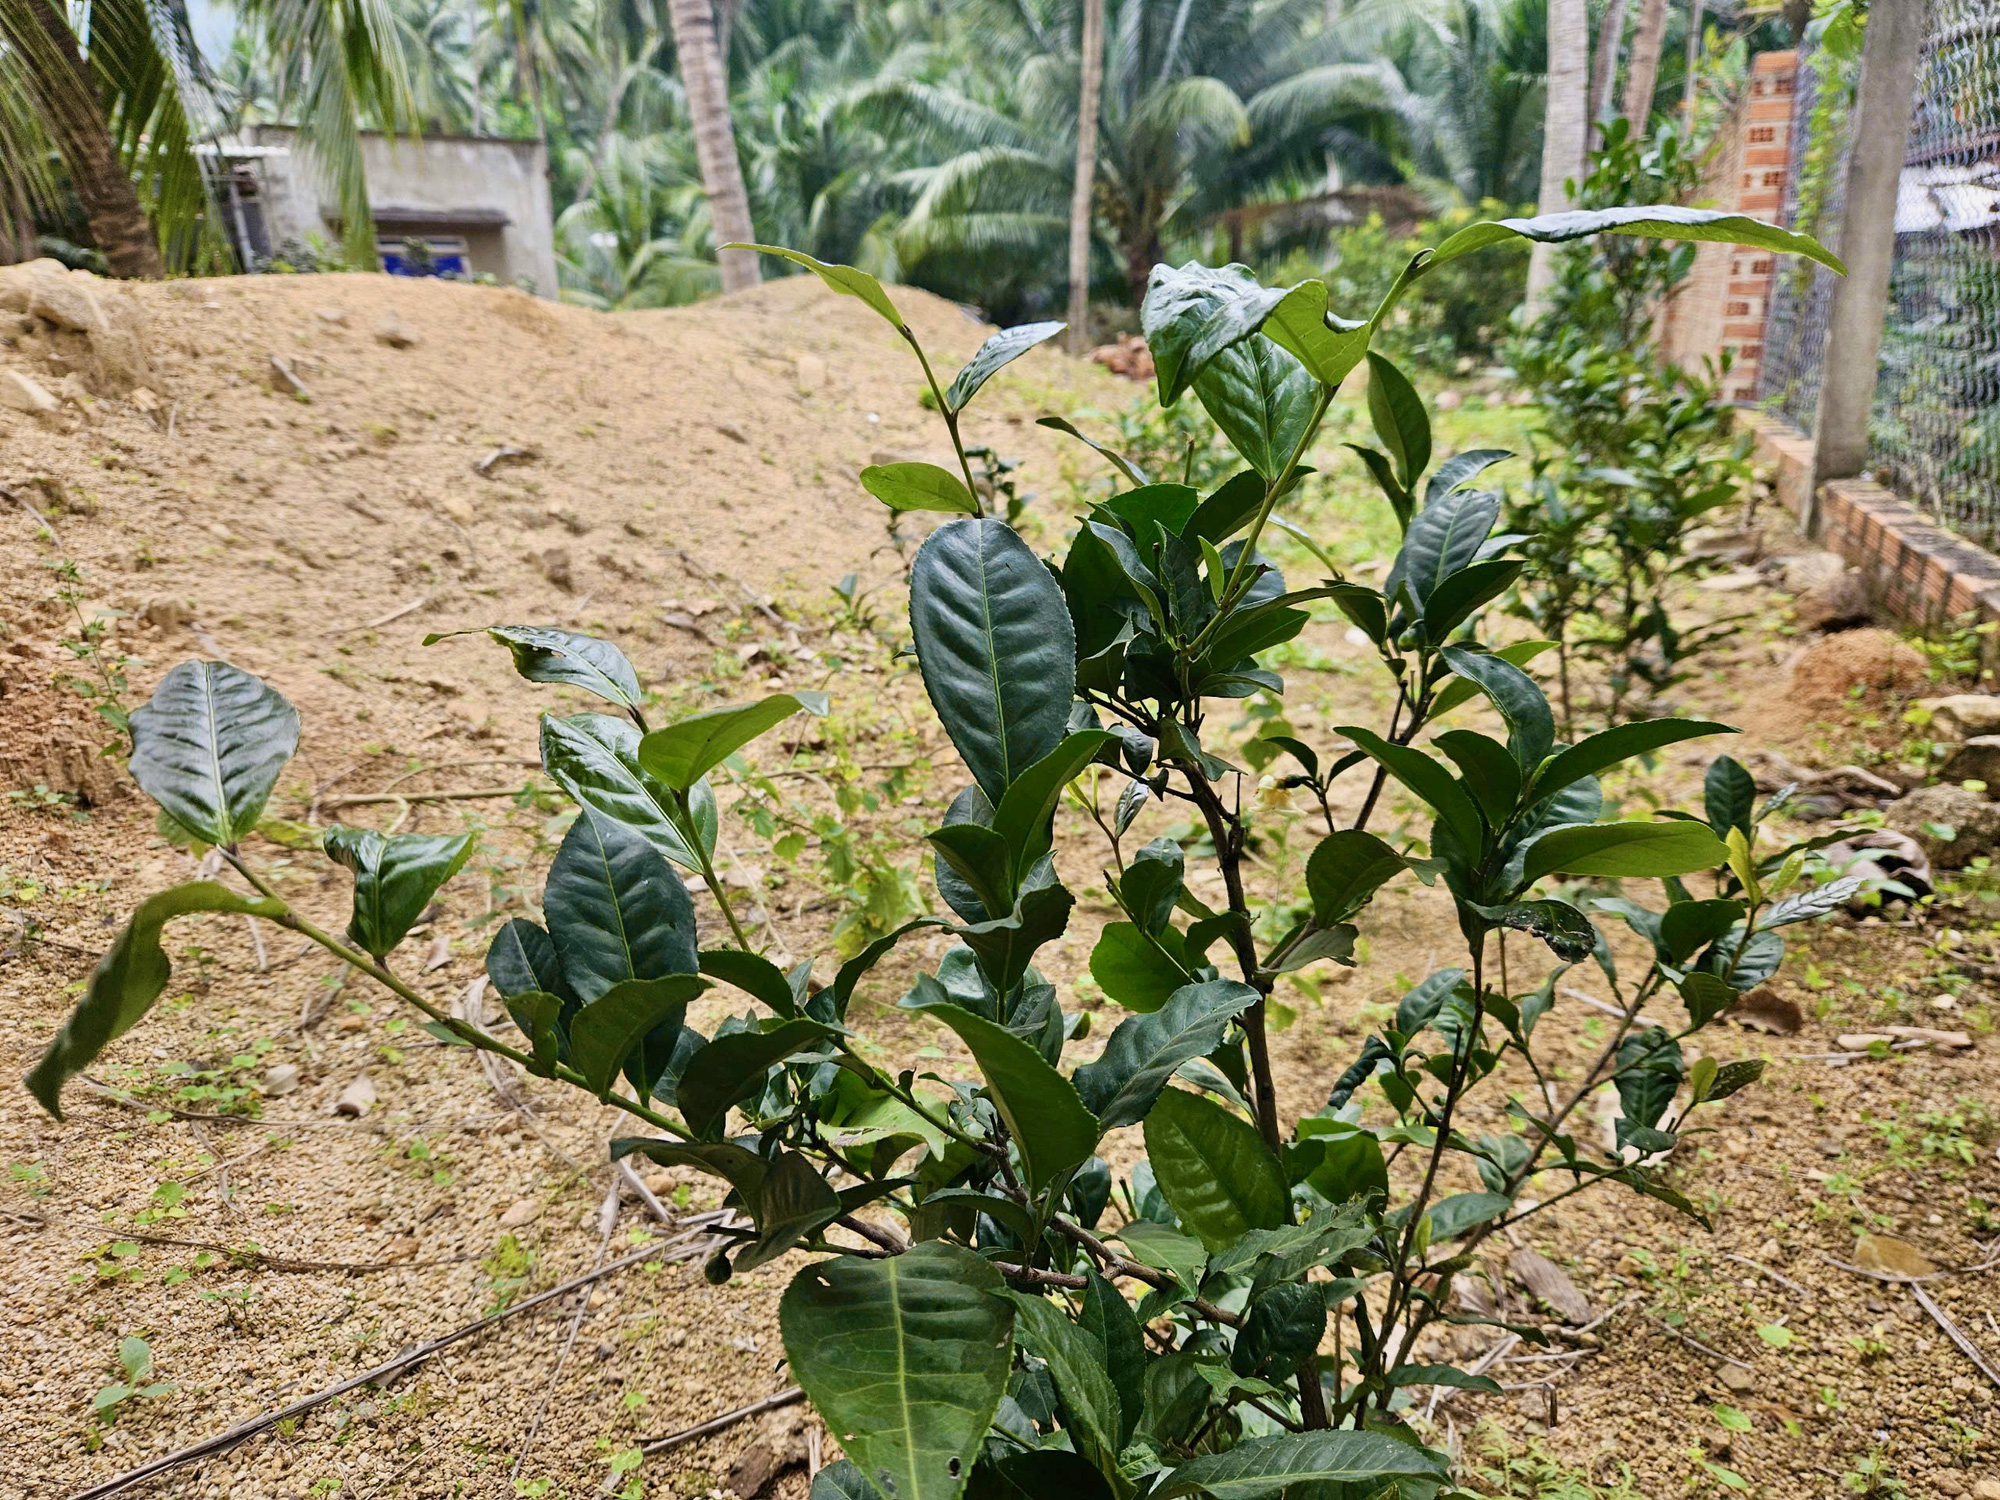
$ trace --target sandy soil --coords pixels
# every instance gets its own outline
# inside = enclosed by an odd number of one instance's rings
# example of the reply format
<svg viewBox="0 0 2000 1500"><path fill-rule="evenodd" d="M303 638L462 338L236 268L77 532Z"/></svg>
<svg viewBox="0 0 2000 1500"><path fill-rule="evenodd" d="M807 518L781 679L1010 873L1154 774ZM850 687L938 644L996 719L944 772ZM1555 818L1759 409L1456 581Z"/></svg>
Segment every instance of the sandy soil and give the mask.
<svg viewBox="0 0 2000 1500"><path fill-rule="evenodd" d="M272 808L294 820L482 832L480 852L399 960L412 983L450 1005L475 977L491 925L538 893L554 805L527 795L535 713L564 699L515 679L503 651L475 638L423 649L423 633L502 620L548 621L617 637L668 704L690 708L785 684L834 692L835 719L797 747L796 816L838 815L865 836L920 825L959 779L897 647L900 563L854 473L882 453L937 456L910 360L872 313L802 277L690 311L605 317L489 289L346 277L202 282L140 289L166 396L153 411L110 397L54 420L0 413L0 484L45 514L60 544L19 510L0 533L0 1070L18 1074L45 1043L117 922L140 895L189 872L100 747L109 734L67 686L78 619L111 609L135 704L175 660L220 655L267 677L302 707L306 738ZM260 957L242 922L186 923L169 998L106 1058L59 1126L21 1100L0 1113L0 1234L15 1264L0 1334L0 1497L62 1495L340 1380L641 1243L652 1221L627 1194L607 1235L602 1146L616 1117L565 1091L518 1080L532 1113L510 1109L473 1058L433 1043L388 999L275 938ZM1495 1367L1510 1394L1445 1403L1442 1434L1488 1419L1609 1484L1626 1464L1644 1496L1724 1489L1721 1467L1762 1496L1830 1496L1877 1459L1914 1495L1962 1496L2000 1477L1995 1391L1905 1291L1845 1273L1859 1230L1903 1236L1945 1267L1977 1263L2000 1226L1991 1001L1994 912L1970 896L1921 922L1819 929L1781 986L1807 1017L1797 1036L1715 1033L1719 1058L1766 1054L1782 1064L1684 1155L1683 1188L1716 1213L1713 1237L1648 1201L1606 1196L1556 1210L1522 1231L1609 1318L1575 1358ZM586 1297L510 1320L404 1375L153 1483L151 1495L376 1497L714 1493L758 1431L753 1425L619 1472L621 1452L785 1386L774 1310L789 1264L709 1287L690 1263L614 1274ZM1295 1113L1311 1109L1398 987L1455 956L1455 930L1433 893L1392 891L1371 913L1368 965L1287 995L1298 1017L1277 1039L1280 1084ZM1030 529L1056 540L1086 454L1030 424L1042 411L1124 407L1132 388L1044 350L1009 368L977 407L982 431L1042 494ZM1803 757L1830 734L1778 688L1791 644L1755 631L1681 697ZM822 955L851 903L822 868L765 858L737 819L724 835L781 948ZM1380 706L1344 632L1319 624L1290 653L1294 724L1312 732ZM1890 1020L1970 1026L1972 1052L1829 1064L1836 1035ZM1076 981L1106 906L1080 818L1060 850L1083 904L1044 968ZM290 899L331 925L344 922L346 878L312 853L260 849ZM135 1332L175 1390L97 1423L89 1405ZM1993 1274L1933 1282L1935 1301L1996 1359ZM936 298L896 294L930 349L955 364L983 331ZM1570 995L1543 1025L1563 1027L1562 1066L1582 1067L1603 1022ZM1710 750L1613 788L1630 797L1687 797ZM1301 817L1256 875L1271 890L1292 877L1315 829ZM715 1188L663 1172L653 1182L688 1212L719 1201ZM861 612L838 613L829 586L850 571L882 589ZM483 794L446 802L341 804L340 797L444 788ZM365 1073L379 1099L361 1120L335 1117L334 1099ZM371 332L391 308L419 337L397 350ZM261 1097L274 1063L301 1069L298 1092ZM1527 1310L1498 1244L1487 1259L1500 1292ZM922 945L866 992L891 1003ZM271 389L271 355L287 360L309 398ZM0 366L50 372L34 345L0 352ZM74 606L59 597L61 557L81 567ZM890 1046L939 1044L891 1021ZM1315 520L1348 523L1338 492ZM796 1469L772 1493L803 1494Z"/></svg>

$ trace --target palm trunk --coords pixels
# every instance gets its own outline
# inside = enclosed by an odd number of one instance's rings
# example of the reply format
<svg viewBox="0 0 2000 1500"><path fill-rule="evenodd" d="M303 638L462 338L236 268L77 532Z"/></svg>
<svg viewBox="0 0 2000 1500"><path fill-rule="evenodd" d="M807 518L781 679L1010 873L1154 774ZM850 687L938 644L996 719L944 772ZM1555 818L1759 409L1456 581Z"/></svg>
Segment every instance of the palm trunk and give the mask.
<svg viewBox="0 0 2000 1500"><path fill-rule="evenodd" d="M42 112L73 189L86 215L93 241L116 277L157 278L165 271L156 239L109 132L95 83L62 11L50 0L24 0L24 5L0 7L0 17L13 18L25 12L34 29L21 35L7 34L42 74Z"/></svg>
<svg viewBox="0 0 2000 1500"><path fill-rule="evenodd" d="M1083 354L1091 344L1088 330L1090 253L1104 47L1104 0L1083 0L1083 26L1081 50L1081 72L1075 173L1070 216L1069 253L1068 344L1071 354Z"/></svg>
<svg viewBox="0 0 2000 1500"><path fill-rule="evenodd" d="M669 17L693 128L697 158L718 244L749 241L754 238L745 185L736 148L725 79L710 0L669 0ZM748 250L717 250L722 287L726 293L757 285L760 279L757 252Z"/></svg>
<svg viewBox="0 0 2000 1500"><path fill-rule="evenodd" d="M1681 110L1691 132L1698 96L1698 73L1703 35L1704 0L1691 0L1686 47L1685 72Z"/></svg>
<svg viewBox="0 0 2000 1500"><path fill-rule="evenodd" d="M1640 0L1640 9L1634 36L1623 101L1623 112L1635 136L1644 133L1651 116L1666 23L1667 0Z"/></svg>
<svg viewBox="0 0 2000 1500"><path fill-rule="evenodd" d="M1588 143L1593 149L1601 140L1601 123L1610 105L1617 72L1617 63L1622 44L1627 0L1609 0L1597 34L1593 59L1589 101Z"/></svg>
<svg viewBox="0 0 2000 1500"><path fill-rule="evenodd" d="M1548 0L1548 51L1544 131L1538 212L1547 214L1569 207L1568 181L1583 177L1585 159L1589 31L1585 0ZM1554 277L1554 246L1538 242L1531 253L1526 302L1527 318L1532 322L1544 309Z"/></svg>

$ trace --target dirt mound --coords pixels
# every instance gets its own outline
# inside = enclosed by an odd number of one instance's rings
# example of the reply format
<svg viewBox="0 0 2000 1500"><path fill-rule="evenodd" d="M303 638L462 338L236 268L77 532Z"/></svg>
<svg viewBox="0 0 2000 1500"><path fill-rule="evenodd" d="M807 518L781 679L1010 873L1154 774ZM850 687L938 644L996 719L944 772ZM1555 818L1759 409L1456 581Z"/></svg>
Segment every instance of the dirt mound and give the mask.
<svg viewBox="0 0 2000 1500"><path fill-rule="evenodd" d="M1801 712L1821 712L1860 702L1879 703L1892 696L1907 696L1921 689L1927 680L1924 656L1896 634L1878 627L1837 632L1805 648L1791 663L1790 700Z"/></svg>
<svg viewBox="0 0 2000 1500"><path fill-rule="evenodd" d="M713 634L757 596L819 601L849 571L875 583L900 575L882 508L859 488L858 470L888 454L951 461L910 353L871 309L800 276L687 310L605 315L491 288L363 275L185 281L114 289L146 331L151 384L114 397L89 381L77 334L28 315L0 348L0 376L19 372L62 399L54 414L0 409L0 486L20 513L0 533L6 639L0 640L1 774L10 788L43 784L97 798L122 780L68 749L101 737L92 716L49 687L86 620L113 611L106 649L135 657L131 686L141 699L168 664L191 655L222 657L269 676L318 723L366 721L409 739L485 728L507 664L462 653L445 666L418 645L426 632L510 618L615 633L656 680L726 644ZM1090 455L1032 424L1043 411L1128 405L1132 389L1096 367L1044 348L1015 364L981 396L968 436L1024 463L1021 476L1046 494ZM950 302L900 288L895 298L942 372L962 361L988 332ZM30 506L61 534L60 551L41 535ZM61 556L81 571L65 586Z"/></svg>

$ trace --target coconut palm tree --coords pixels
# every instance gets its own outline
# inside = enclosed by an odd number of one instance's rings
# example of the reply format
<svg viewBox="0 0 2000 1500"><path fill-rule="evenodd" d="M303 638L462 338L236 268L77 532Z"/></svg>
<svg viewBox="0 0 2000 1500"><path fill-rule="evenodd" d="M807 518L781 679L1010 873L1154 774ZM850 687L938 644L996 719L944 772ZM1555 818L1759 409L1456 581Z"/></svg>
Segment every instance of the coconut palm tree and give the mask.
<svg viewBox="0 0 2000 1500"><path fill-rule="evenodd" d="M0 0L0 56L25 79L25 106L1 115L11 142L0 154L0 169L23 154L23 120L31 117L83 208L92 238L114 274L146 276L226 258L195 146L216 132L221 116L214 80L192 38L184 0L93 0L67 9L50 0ZM388 0L243 0L238 21L251 37L277 109L298 123L302 143L324 171L340 204L350 256L373 258L373 238L359 137L364 121L399 130L412 117L404 57ZM25 192L26 182L14 173L15 192Z"/></svg>
<svg viewBox="0 0 2000 1500"><path fill-rule="evenodd" d="M1589 58L1588 19L1584 0L1547 0L1547 80L1538 208L1541 213L1557 212L1569 204L1568 182L1582 179L1586 158ZM1543 308L1554 277L1553 246L1538 242L1531 253L1525 313L1531 322Z"/></svg>
<svg viewBox="0 0 2000 1500"><path fill-rule="evenodd" d="M1104 0L1083 0L1076 163L1070 210L1068 257L1068 298L1069 346L1071 353L1082 354L1089 346L1088 320L1092 222L1104 62Z"/></svg>
<svg viewBox="0 0 2000 1500"><path fill-rule="evenodd" d="M677 62L688 105L696 151L711 216L722 243L747 242L754 238L747 193L737 152L727 86L711 0L667 0ZM740 250L717 250L724 292L756 285L760 278L757 253Z"/></svg>

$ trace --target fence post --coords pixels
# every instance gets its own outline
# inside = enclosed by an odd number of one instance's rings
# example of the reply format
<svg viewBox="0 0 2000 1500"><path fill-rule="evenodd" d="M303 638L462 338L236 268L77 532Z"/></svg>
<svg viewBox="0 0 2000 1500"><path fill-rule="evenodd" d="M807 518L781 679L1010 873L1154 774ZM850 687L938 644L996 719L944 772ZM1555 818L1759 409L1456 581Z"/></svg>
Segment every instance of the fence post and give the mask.
<svg viewBox="0 0 2000 1500"><path fill-rule="evenodd" d="M1850 135L1838 249L1849 273L1834 286L1816 420L1805 529L1810 536L1820 531L1819 487L1829 480L1854 476L1864 467L1895 244L1895 213L1911 124L1917 58L1930 7L1926 0L1878 0L1869 7Z"/></svg>

